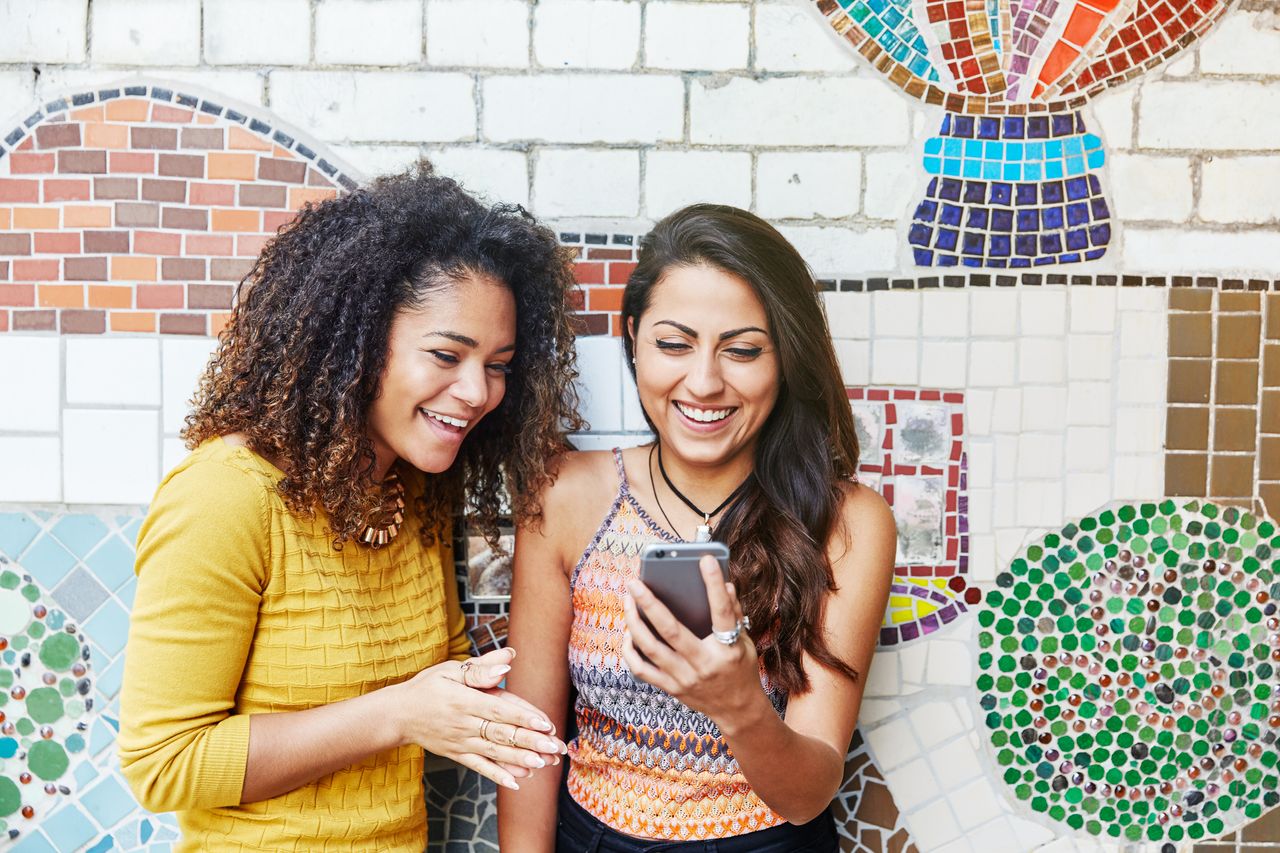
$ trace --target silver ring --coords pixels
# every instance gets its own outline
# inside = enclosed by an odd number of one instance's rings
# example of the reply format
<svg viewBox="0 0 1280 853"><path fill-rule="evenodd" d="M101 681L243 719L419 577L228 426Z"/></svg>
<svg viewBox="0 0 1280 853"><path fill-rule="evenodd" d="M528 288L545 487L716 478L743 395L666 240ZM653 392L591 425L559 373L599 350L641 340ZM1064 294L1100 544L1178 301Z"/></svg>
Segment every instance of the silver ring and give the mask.
<svg viewBox="0 0 1280 853"><path fill-rule="evenodd" d="M750 631L751 629L751 623L750 619L748 615L744 614L740 622L743 629Z"/></svg>
<svg viewBox="0 0 1280 853"><path fill-rule="evenodd" d="M717 631L713 629L712 634L715 640L720 643L727 646L731 646L737 643L744 625L742 621L738 620L734 628L728 631Z"/></svg>
<svg viewBox="0 0 1280 853"><path fill-rule="evenodd" d="M467 679L467 673L473 664L473 660L468 660L461 663L461 681L464 686L469 686Z"/></svg>

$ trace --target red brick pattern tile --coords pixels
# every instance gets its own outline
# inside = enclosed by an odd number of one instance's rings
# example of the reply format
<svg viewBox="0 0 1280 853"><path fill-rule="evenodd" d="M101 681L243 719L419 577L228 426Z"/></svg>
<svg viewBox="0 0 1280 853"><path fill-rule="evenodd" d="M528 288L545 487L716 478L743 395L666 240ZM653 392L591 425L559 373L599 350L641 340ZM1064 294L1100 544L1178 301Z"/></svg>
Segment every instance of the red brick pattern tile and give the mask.
<svg viewBox="0 0 1280 853"><path fill-rule="evenodd" d="M51 113L32 129L16 129L4 139L9 173L0 179L0 331L58 331L65 334L147 333L213 335L225 325L235 289L268 239L304 205L325 200L352 183L319 157L270 126L269 120L253 119L203 103L153 87L70 109L50 107Z"/></svg>
<svg viewBox="0 0 1280 853"><path fill-rule="evenodd" d="M576 330L579 335L604 335L621 336L620 310L623 290L628 278L635 268L635 249L632 235L623 235L624 242L603 243L583 241L595 241L607 239L606 235L561 234L562 241L576 252L574 266L575 278L579 286L572 296L572 307L577 311Z"/></svg>

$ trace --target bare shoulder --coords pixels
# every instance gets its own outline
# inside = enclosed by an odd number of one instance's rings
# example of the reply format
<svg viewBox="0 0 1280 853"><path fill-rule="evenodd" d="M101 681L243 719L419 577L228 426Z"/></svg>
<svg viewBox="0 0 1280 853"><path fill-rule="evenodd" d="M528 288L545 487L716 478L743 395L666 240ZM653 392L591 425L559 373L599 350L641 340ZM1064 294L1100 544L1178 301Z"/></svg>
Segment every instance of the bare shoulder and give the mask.
<svg viewBox="0 0 1280 853"><path fill-rule="evenodd" d="M872 488L856 482L841 483L840 523L829 544L829 553L837 578L858 575L865 576L866 571L891 573L896 549L896 524L892 511L882 496Z"/></svg>
<svg viewBox="0 0 1280 853"><path fill-rule="evenodd" d="M569 451L556 458L551 465L554 480L546 487L541 500L544 520L551 526L558 529L584 515L591 515L593 508L607 507L617 492L618 478L610 451Z"/></svg>

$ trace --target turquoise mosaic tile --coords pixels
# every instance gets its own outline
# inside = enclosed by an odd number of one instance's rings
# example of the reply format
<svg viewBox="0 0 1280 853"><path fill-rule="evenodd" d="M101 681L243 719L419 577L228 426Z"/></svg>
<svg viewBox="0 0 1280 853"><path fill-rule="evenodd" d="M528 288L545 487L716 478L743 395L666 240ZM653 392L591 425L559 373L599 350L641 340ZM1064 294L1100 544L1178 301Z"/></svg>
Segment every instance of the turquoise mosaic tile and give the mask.
<svg viewBox="0 0 1280 853"><path fill-rule="evenodd" d="M75 555L82 558L108 534L109 530L104 522L92 515L80 514L66 516L53 525L52 534Z"/></svg>
<svg viewBox="0 0 1280 853"><path fill-rule="evenodd" d="M122 782L114 776L109 776L81 796L80 802L101 825L113 825L126 817L138 807L132 795Z"/></svg>
<svg viewBox="0 0 1280 853"><path fill-rule="evenodd" d="M128 634L129 620L127 611L120 604L108 600L86 624L86 629L96 642L110 657L114 657L124 649Z"/></svg>
<svg viewBox="0 0 1280 853"><path fill-rule="evenodd" d="M40 527L31 517L24 513L5 513L0 515L0 553L6 554L15 559L20 556L26 548L40 532Z"/></svg>
<svg viewBox="0 0 1280 853"><path fill-rule="evenodd" d="M85 560L96 578L110 590L116 590L129 581L134 578L134 565L135 553L132 547L126 544L124 539L118 536L112 536L105 539Z"/></svg>
<svg viewBox="0 0 1280 853"><path fill-rule="evenodd" d="M12 853L62 853L57 848L53 846L47 838L40 834L32 834L21 840L17 845L12 848Z"/></svg>
<svg viewBox="0 0 1280 853"><path fill-rule="evenodd" d="M32 574L37 581L46 588L52 588L76 565L76 558L69 550L51 536L45 535L37 540L24 555L22 563L24 569Z"/></svg>
<svg viewBox="0 0 1280 853"><path fill-rule="evenodd" d="M98 831L95 826L77 806L71 804L54 813L42 828L57 850L78 850L98 835Z"/></svg>

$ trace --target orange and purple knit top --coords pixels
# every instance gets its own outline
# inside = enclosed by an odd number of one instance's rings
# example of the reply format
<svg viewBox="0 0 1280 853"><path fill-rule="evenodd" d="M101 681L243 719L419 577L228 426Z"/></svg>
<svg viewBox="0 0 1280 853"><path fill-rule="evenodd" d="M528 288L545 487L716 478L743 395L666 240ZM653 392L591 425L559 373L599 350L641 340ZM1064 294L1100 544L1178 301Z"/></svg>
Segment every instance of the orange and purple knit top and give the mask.
<svg viewBox="0 0 1280 853"><path fill-rule="evenodd" d="M619 449L613 450L621 484L616 499L571 575L573 614L568 653L571 679L578 693L575 710L578 735L569 748L568 791L575 801L603 823L622 833L643 838L675 841L733 837L786 822L752 791L716 724L670 695L633 677L620 656L625 627L623 604L628 581L639 576L639 549L651 541L680 541L653 521L630 493ZM785 711L786 697L761 674L762 685L780 716Z"/></svg>

